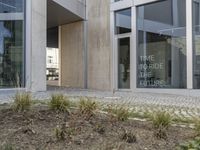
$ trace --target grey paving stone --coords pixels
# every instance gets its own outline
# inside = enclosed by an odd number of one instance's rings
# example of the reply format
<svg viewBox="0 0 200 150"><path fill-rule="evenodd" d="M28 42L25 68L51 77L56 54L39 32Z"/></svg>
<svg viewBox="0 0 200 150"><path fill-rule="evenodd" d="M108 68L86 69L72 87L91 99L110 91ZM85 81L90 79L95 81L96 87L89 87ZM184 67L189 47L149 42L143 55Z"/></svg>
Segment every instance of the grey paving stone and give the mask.
<svg viewBox="0 0 200 150"><path fill-rule="evenodd" d="M168 110L170 112L174 112L175 115L180 116L191 117L198 116L199 118L200 112L200 98L198 97L192 97L177 95L164 94L144 93L121 92L114 92L116 93L90 90L75 89L61 88L60 89L56 88L50 88L48 91L44 92L40 92L32 93L34 99L43 100L45 100L50 98L52 94L57 93L62 93L67 96L78 97L84 96L96 98L102 102L108 103L123 104L127 104L130 106L134 107L138 106L137 110L141 112L141 109L151 111L162 109ZM3 92L0 92L0 103L9 103L13 101L13 98L16 93L16 91L7 91Z"/></svg>

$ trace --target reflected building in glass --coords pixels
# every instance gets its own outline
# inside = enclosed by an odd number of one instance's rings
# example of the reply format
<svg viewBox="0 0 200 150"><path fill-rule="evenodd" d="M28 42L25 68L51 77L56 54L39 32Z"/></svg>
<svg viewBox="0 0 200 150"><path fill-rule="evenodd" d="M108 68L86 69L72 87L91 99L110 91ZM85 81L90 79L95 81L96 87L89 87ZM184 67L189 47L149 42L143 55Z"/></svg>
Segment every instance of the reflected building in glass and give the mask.
<svg viewBox="0 0 200 150"><path fill-rule="evenodd" d="M113 36L113 45L114 66L113 70L114 74L114 89L121 90L141 91L144 92L148 91L159 92L165 91L170 93L174 93L183 91L190 95L190 91L196 93L198 88L200 89L200 24L200 0L140 0L142 1L133 0L133 4L130 0L111 0L111 16L115 18L111 22L111 27L113 23L115 27L112 32ZM124 58L129 58L129 65L126 65ZM125 76L129 75L129 80L123 80ZM126 40L125 46L122 41Z"/></svg>
<svg viewBox="0 0 200 150"><path fill-rule="evenodd" d="M24 55L24 1L22 0L14 0L10 1L6 0L1 0L0 3L0 56L0 87L3 88L9 88L24 87L24 59L23 61ZM12 19L7 19L10 18Z"/></svg>
<svg viewBox="0 0 200 150"><path fill-rule="evenodd" d="M69 1L59 0L0 0L0 89L7 89L31 91L36 92L59 87L99 90L117 92L119 91L169 93L191 95L200 95L199 88L200 90L200 0L73 0Z"/></svg>
<svg viewBox="0 0 200 150"><path fill-rule="evenodd" d="M186 4L185 0L176 0L176 3L172 0L163 1L144 5L137 7L137 33L138 43L137 56L137 63L138 67L137 72L137 81L138 79L137 87L140 88L186 88L186 53Z"/></svg>

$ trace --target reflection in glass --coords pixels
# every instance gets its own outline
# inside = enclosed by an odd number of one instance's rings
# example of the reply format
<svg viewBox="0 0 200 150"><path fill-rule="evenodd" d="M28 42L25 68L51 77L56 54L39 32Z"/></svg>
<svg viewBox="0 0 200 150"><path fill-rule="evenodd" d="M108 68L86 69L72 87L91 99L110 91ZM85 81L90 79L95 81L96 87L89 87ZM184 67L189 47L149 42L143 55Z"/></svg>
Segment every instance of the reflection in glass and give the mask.
<svg viewBox="0 0 200 150"><path fill-rule="evenodd" d="M24 63L23 59L24 53L24 23L23 19L18 19L16 20L0 20L0 88L9 88L20 87L24 86L24 72L23 74ZM21 12L23 15L23 0L0 0L0 12L2 16L6 13L11 13L8 15L16 15L13 13L18 12L16 13Z"/></svg>
<svg viewBox="0 0 200 150"><path fill-rule="evenodd" d="M24 0L0 0L0 13L14 13L23 12L24 6Z"/></svg>
<svg viewBox="0 0 200 150"><path fill-rule="evenodd" d="M115 33L118 34L128 33L131 32L131 10L130 8L128 9L117 11L115 13Z"/></svg>
<svg viewBox="0 0 200 150"><path fill-rule="evenodd" d="M200 89L200 2L195 0L194 2L193 0L193 34L194 38L193 45L194 51L193 55L194 53L193 61L194 65L193 78L193 84L195 89Z"/></svg>
<svg viewBox="0 0 200 150"><path fill-rule="evenodd" d="M126 38L124 38L118 39L118 88L121 89L129 89L130 87L130 38L128 37Z"/></svg>
<svg viewBox="0 0 200 150"><path fill-rule="evenodd" d="M137 36L138 38L137 61L137 87L140 88L186 88L186 7L185 0L167 0L140 6L137 9L137 28L138 32Z"/></svg>

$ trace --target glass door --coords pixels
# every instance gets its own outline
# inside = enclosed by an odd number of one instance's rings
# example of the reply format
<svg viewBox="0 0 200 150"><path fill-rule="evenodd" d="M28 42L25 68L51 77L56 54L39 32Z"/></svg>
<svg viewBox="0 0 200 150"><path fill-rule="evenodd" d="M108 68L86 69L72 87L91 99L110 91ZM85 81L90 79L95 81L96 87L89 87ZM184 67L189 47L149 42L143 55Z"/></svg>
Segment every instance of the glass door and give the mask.
<svg viewBox="0 0 200 150"><path fill-rule="evenodd" d="M117 83L118 89L130 89L130 48L130 36L126 36L128 37L123 37L117 38Z"/></svg>

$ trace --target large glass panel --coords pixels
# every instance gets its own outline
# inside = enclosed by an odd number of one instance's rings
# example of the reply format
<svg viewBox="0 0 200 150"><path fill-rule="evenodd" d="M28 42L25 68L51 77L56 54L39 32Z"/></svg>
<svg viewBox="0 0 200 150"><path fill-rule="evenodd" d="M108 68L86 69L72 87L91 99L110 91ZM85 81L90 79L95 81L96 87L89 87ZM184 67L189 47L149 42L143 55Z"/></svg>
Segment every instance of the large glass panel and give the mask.
<svg viewBox="0 0 200 150"><path fill-rule="evenodd" d="M128 33L131 32L131 8L127 9L126 9L118 11L115 12L115 33L118 34Z"/></svg>
<svg viewBox="0 0 200 150"><path fill-rule="evenodd" d="M47 85L52 86L59 86L59 38L58 27L52 27L54 28L49 28L47 31L47 40L46 57L46 73Z"/></svg>
<svg viewBox="0 0 200 150"><path fill-rule="evenodd" d="M0 0L0 13L16 13L23 12L24 6L24 0Z"/></svg>
<svg viewBox="0 0 200 150"><path fill-rule="evenodd" d="M140 6L137 9L137 35L138 39L137 52L137 87L140 88L186 88L186 0L167 0Z"/></svg>
<svg viewBox="0 0 200 150"><path fill-rule="evenodd" d="M194 68L193 75L193 84L195 89L200 89L200 1L198 0L194 0L193 3L193 34L194 38L193 45L194 51L193 55L194 53L193 61L194 65L193 70Z"/></svg>
<svg viewBox="0 0 200 150"><path fill-rule="evenodd" d="M126 38L122 38L118 39L118 88L121 89L129 89L130 87L130 38L128 37Z"/></svg>
<svg viewBox="0 0 200 150"><path fill-rule="evenodd" d="M22 0L0 0L0 53L0 88L9 88L20 87L24 86L24 57L23 59L24 53L24 30L23 11L23 7L24 1ZM9 20L5 20L5 15L10 15L9 19L10 18L15 18L17 19ZM16 16L15 13L19 13Z"/></svg>

